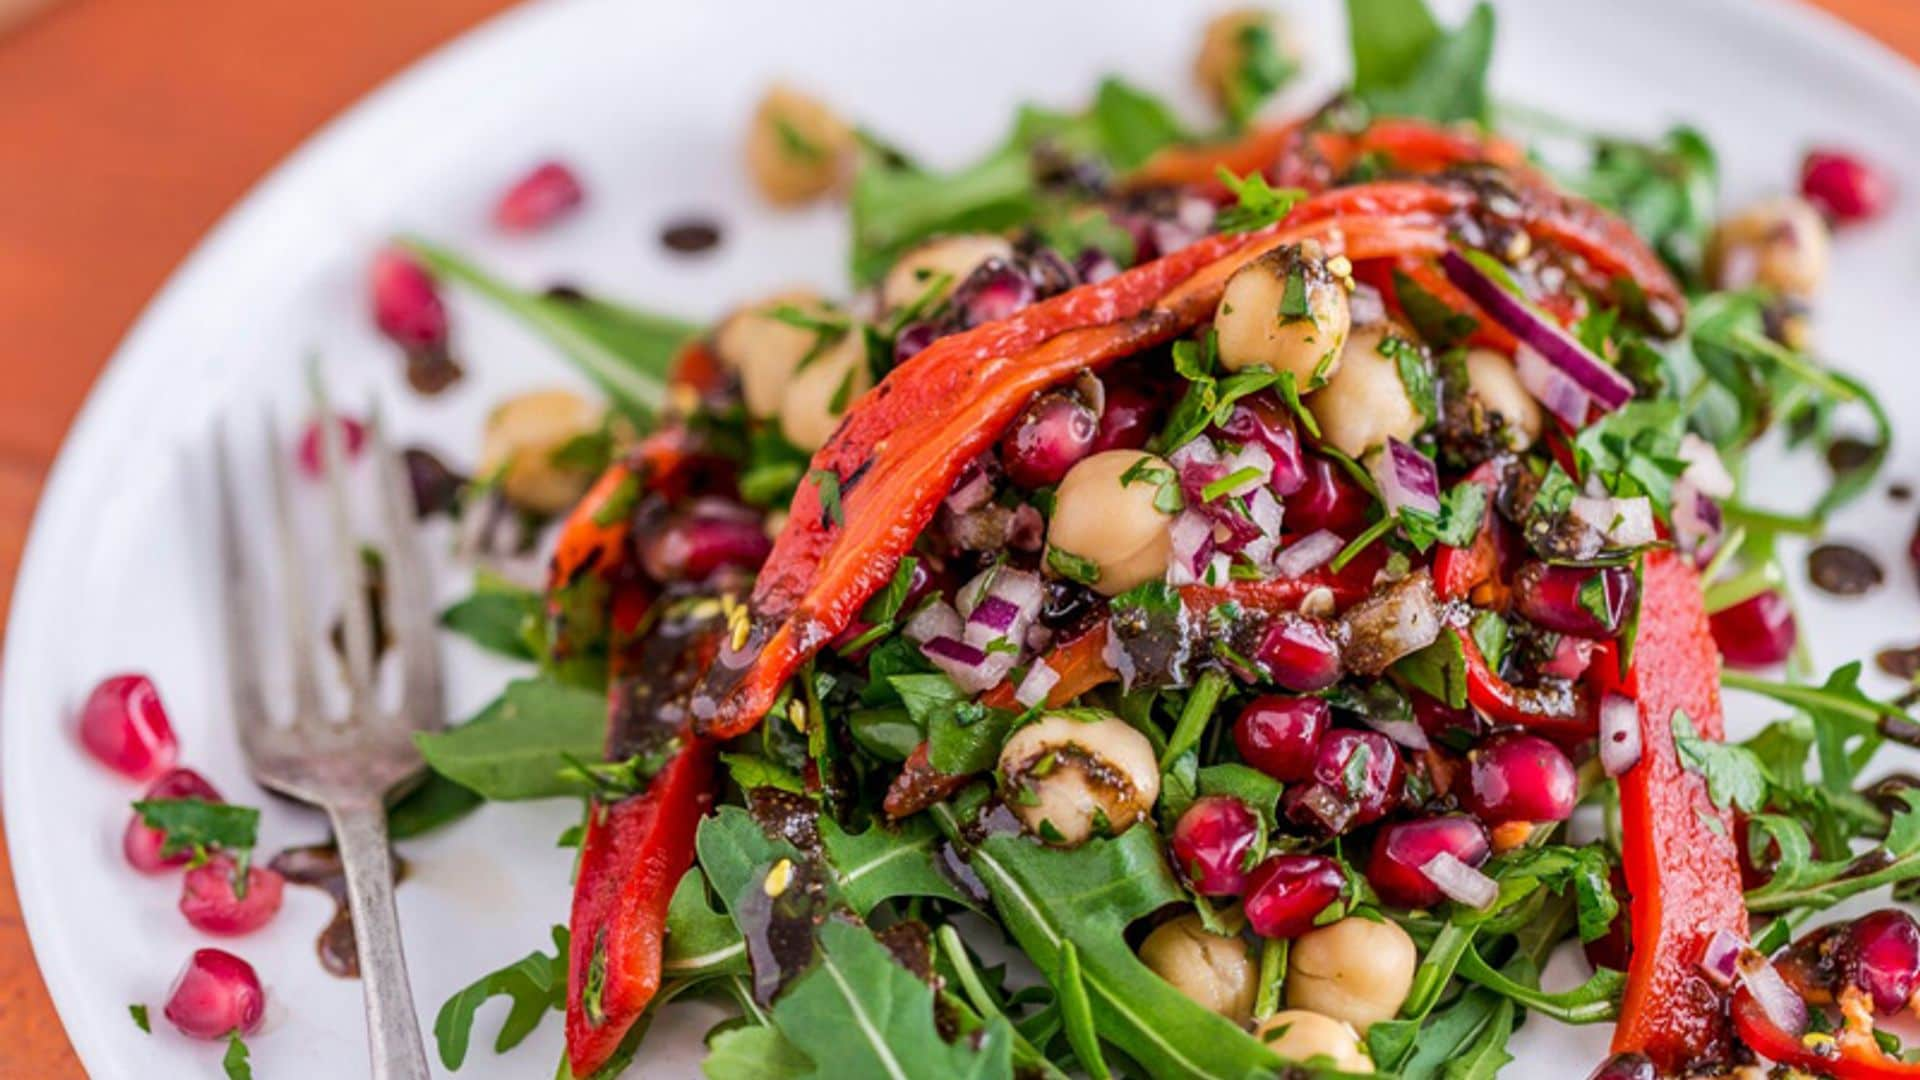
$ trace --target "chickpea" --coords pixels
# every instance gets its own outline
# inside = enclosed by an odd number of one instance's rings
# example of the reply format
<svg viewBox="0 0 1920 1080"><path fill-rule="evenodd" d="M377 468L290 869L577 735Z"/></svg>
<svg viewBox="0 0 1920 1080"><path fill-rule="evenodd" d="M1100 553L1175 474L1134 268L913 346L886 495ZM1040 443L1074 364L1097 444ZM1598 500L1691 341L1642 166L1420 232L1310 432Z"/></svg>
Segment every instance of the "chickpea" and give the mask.
<svg viewBox="0 0 1920 1080"><path fill-rule="evenodd" d="M1374 1022L1393 1018L1408 995L1418 959L1416 947L1407 933L1391 921L1350 916L1301 936L1292 943L1286 987L1289 1006L1310 1009L1351 1024L1364 1034Z"/></svg>
<svg viewBox="0 0 1920 1080"><path fill-rule="evenodd" d="M1356 329L1348 340L1329 383L1309 396L1305 404L1316 420L1326 442L1355 459L1384 444L1389 437L1408 439L1419 432L1426 421L1404 386L1394 354L1398 348L1413 347L1414 335L1392 321Z"/></svg>
<svg viewBox="0 0 1920 1080"><path fill-rule="evenodd" d="M1150 741L1117 716L1103 713L1093 720L1056 712L1017 730L1003 747L998 762L1006 804L1030 831L1051 845L1075 847L1099 832L1117 836L1150 811L1159 793L1160 774Z"/></svg>
<svg viewBox="0 0 1920 1080"><path fill-rule="evenodd" d="M575 438L597 431L602 421L601 409L570 390L554 389L518 395L501 403L489 414L484 429L479 476L500 475L501 489L510 503L538 514L557 514L569 509L582 495L593 478L591 471L561 466L554 461L555 454Z"/></svg>
<svg viewBox="0 0 1920 1080"><path fill-rule="evenodd" d="M1146 937L1138 951L1139 957L1149 968L1195 1002L1243 1026L1250 1021L1257 988L1257 971L1243 940L1207 931L1197 914L1189 913L1159 926Z"/></svg>
<svg viewBox="0 0 1920 1080"><path fill-rule="evenodd" d="M818 293L802 288L779 293L739 310L722 322L714 336L714 349L723 365L738 374L747 413L757 419L770 419L778 415L788 384L801 362L819 343L818 331L781 320L773 313L787 307L816 318L832 315L832 309Z"/></svg>
<svg viewBox="0 0 1920 1080"><path fill-rule="evenodd" d="M1278 1012L1260 1024L1254 1035L1277 1055L1286 1060L1300 1063L1319 1062L1345 1073L1370 1073L1374 1071L1373 1061L1362 1047L1358 1033L1345 1022L1304 1009L1289 1009Z"/></svg>
<svg viewBox="0 0 1920 1080"><path fill-rule="evenodd" d="M1211 20L1205 28L1200 49L1195 59L1194 76L1199 87L1220 110L1231 114L1235 108L1238 82L1249 60L1250 38L1264 30L1278 44L1284 40L1277 14L1260 8L1242 8L1222 13Z"/></svg>
<svg viewBox="0 0 1920 1080"><path fill-rule="evenodd" d="M1049 558L1057 570L1063 561L1078 560L1094 572L1091 587L1108 597L1165 574L1171 552L1170 513L1162 491L1178 482L1174 470L1165 460L1136 450L1111 450L1091 455L1072 466L1056 490L1054 511L1047 542L1060 554Z"/></svg>
<svg viewBox="0 0 1920 1080"><path fill-rule="evenodd" d="M1292 373L1302 394L1333 375L1339 367L1352 324L1346 285L1329 269L1325 249L1312 240L1274 250L1240 268L1228 279L1214 320L1222 366L1234 371L1259 366Z"/></svg>
<svg viewBox="0 0 1920 1080"><path fill-rule="evenodd" d="M1823 218L1811 205L1798 198L1782 197L1764 201L1719 222L1708 245L1707 266L1710 279L1720 288L1742 288L1757 284L1789 297L1805 299L1819 291L1826 276L1829 258L1829 230Z"/></svg>
<svg viewBox="0 0 1920 1080"><path fill-rule="evenodd" d="M751 118L744 149L750 177L768 201L781 205L795 205L811 201L837 186L847 172L855 143L851 128L818 99L778 83L766 92Z"/></svg>
<svg viewBox="0 0 1920 1080"><path fill-rule="evenodd" d="M867 336L857 324L793 374L779 408L780 427L783 435L797 447L810 453L821 448L830 437L853 402L873 384L867 357Z"/></svg>
<svg viewBox="0 0 1920 1080"><path fill-rule="evenodd" d="M946 279L933 299L943 298L980 266L991 259L1010 260L1014 253L1012 244L1003 237L991 234L955 234L929 240L909 250L889 270L882 283L882 305L888 311L902 310L919 301L937 280Z"/></svg>
<svg viewBox="0 0 1920 1080"><path fill-rule="evenodd" d="M1468 351L1464 361L1471 393L1489 415L1502 417L1509 448L1519 451L1532 446L1540 437L1544 422L1541 407L1520 382L1514 364L1505 356L1492 350L1475 348Z"/></svg>

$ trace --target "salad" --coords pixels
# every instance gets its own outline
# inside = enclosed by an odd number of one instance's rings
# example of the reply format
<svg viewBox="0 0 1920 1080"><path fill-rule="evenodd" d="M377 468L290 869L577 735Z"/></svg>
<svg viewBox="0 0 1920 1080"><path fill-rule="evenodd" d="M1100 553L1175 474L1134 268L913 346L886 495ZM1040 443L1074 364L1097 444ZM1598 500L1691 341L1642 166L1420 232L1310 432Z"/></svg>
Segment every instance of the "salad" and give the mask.
<svg viewBox="0 0 1920 1080"><path fill-rule="evenodd" d="M1859 894L1906 899L1920 875L1920 790L1898 777L1868 784L1885 743L1920 744L1914 719L1859 689L1859 663L1818 678L1801 650L1777 548L1873 490L1891 433L1869 388L1819 358L1807 321L1833 230L1871 220L1892 194L1871 166L1843 151L1810 154L1796 196L1720 214L1714 151L1696 131L1625 140L1494 104L1484 83L1496 27L1488 7L1446 27L1417 0L1349 0L1354 82L1318 108L1281 120L1269 103L1303 65L1271 12L1238 10L1210 22L1194 68L1219 125L1196 131L1151 94L1110 77L1083 111L1023 108L1007 140L967 169L938 174L794 88L771 90L748 123L746 167L776 204L845 196L852 221L851 291L837 300L804 289L753 300L706 328L563 288L528 293L424 239L406 238L375 267L376 314L425 391L456 377L440 287L471 287L521 316L606 391L606 410L564 393L504 403L473 479L410 453L422 513L457 513L463 548L489 566L446 625L534 668L470 724L419 740L435 777L394 811L401 834L447 823L482 799L579 798L573 905L545 948L483 976L441 1009L434 1031L446 1067L463 1064L483 1002L511 998L496 1050L564 1012L567 1077L612 1077L644 1055L649 1020L668 1002L697 995L738 1005L708 1036L707 1076L1496 1076L1521 1023L1612 1024L1612 1055L1593 1076L1920 1076L1887 1021L1920 1001L1920 924L1898 906L1822 925L1821 912ZM1800 512L1755 507L1746 459L1763 439L1827 455L1835 478ZM502 228L536 229L583 198L577 180L549 164L501 203ZM1770 697L1784 716L1743 743L1723 740L1723 689ZM151 797L136 827L171 858L166 797ZM1578 956L1579 978L1542 981L1555 951ZM668 242L695 251L718 233L682 222Z"/></svg>

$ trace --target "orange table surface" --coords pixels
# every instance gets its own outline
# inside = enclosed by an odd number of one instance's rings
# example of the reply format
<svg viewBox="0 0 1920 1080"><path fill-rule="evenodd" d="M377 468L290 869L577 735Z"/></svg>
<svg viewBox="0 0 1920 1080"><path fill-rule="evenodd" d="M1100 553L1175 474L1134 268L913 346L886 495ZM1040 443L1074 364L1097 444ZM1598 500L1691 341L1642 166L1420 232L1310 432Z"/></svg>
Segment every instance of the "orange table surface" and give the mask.
<svg viewBox="0 0 1920 1080"><path fill-rule="evenodd" d="M67 426L96 374L142 306L208 227L259 177L325 120L413 59L508 4L506 0L332 0L197 0L188 4L147 0L65 0L9 31L0 16L0 329L0 611L4 611L38 491ZM50 1006L27 942L4 848L0 845L0 1076L77 1077L84 1075ZM1816 0L1919 62L1920 6L1909 0ZM1 13L20 0L0 0Z"/></svg>

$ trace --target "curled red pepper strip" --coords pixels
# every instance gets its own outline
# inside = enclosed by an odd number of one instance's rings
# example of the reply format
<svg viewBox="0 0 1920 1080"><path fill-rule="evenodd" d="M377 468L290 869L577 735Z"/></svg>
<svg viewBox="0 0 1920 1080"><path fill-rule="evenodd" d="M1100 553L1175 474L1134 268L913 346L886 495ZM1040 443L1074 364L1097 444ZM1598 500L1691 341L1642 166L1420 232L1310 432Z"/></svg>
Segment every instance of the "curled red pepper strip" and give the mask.
<svg viewBox="0 0 1920 1080"><path fill-rule="evenodd" d="M1723 737L1718 655L1702 605L1699 579L1695 570L1671 550L1656 550L1646 557L1637 642L1626 678L1620 679L1618 664L1597 659L1590 670L1596 693L1623 692L1638 702L1643 750L1640 761L1618 778L1623 841L1623 866L1630 895L1631 955L1613 1050L1643 1053L1670 1073L1698 1060L1719 1058L1727 1048L1729 1035L1723 997L1707 981L1698 964L1710 939L1722 929L1746 939L1748 921L1731 822L1709 799L1704 779L1683 767L1672 734L1673 715L1683 711L1703 738Z"/></svg>
<svg viewBox="0 0 1920 1080"><path fill-rule="evenodd" d="M645 792L612 803L590 802L571 911L566 1024L568 1059L574 1076L588 1076L607 1062L659 989L667 910L673 892L693 860L695 831L712 800L715 745L687 732L682 747L653 778Z"/></svg>
<svg viewBox="0 0 1920 1080"><path fill-rule="evenodd" d="M1295 208L1306 223L1246 236L1217 236L1096 285L1084 286L999 323L941 340L895 370L856 404L812 463L812 475L828 470L838 478L840 515L824 513L817 481L801 484L774 550L755 583L750 631L744 649L723 651L694 707L704 734L727 738L752 728L799 665L847 625L862 604L891 578L897 561L923 530L963 467L1005 429L1036 391L1172 338L1209 318L1229 275L1264 251L1312 237L1356 259L1439 249L1446 240L1436 212L1462 206L1461 192L1401 183L1350 187Z"/></svg>
<svg viewBox="0 0 1920 1080"><path fill-rule="evenodd" d="M1597 716L1591 694L1579 685L1553 689L1514 686L1492 670L1471 634L1461 627L1449 625L1444 632L1451 633L1459 643L1464 659L1467 700L1474 709L1497 724L1524 727L1546 736L1560 738L1580 738L1589 736L1597 729ZM1604 661L1596 657L1595 666L1600 666Z"/></svg>
<svg viewBox="0 0 1920 1080"><path fill-rule="evenodd" d="M1830 1040L1816 1040L1825 1053L1806 1043L1802 1038L1777 1026L1749 990L1743 987L1735 991L1729 1010L1738 1041L1768 1061L1839 1080L1920 1080L1920 1063L1906 1062L1887 1056L1870 1034L1843 1031Z"/></svg>

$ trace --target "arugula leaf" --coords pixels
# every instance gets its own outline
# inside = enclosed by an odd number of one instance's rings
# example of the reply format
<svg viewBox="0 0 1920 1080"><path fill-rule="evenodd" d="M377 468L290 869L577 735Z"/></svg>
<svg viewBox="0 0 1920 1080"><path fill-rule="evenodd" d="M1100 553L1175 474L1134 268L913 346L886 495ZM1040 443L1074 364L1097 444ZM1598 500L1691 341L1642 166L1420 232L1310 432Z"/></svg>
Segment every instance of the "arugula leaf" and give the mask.
<svg viewBox="0 0 1920 1080"><path fill-rule="evenodd" d="M1011 143L970 167L951 173L936 173L884 161L874 154L863 155L850 195L852 272L856 285L877 281L904 252L926 238L946 232L997 231L1017 226L1033 216L1035 205L1034 182L1026 148Z"/></svg>
<svg viewBox="0 0 1920 1080"><path fill-rule="evenodd" d="M132 806L148 827L161 830L164 836L160 854L170 857L189 851L200 853L216 850L244 853L256 846L259 811L255 808L194 798L135 801Z"/></svg>
<svg viewBox="0 0 1920 1080"><path fill-rule="evenodd" d="M745 943L732 919L709 905L707 875L696 865L683 876L670 899L662 966L663 973L677 980L692 982L725 975L743 975L749 971Z"/></svg>
<svg viewBox="0 0 1920 1080"><path fill-rule="evenodd" d="M544 650L543 599L538 592L521 587L494 574L483 571L477 575L473 592L444 611L441 617L442 626L469 639L484 649L520 660L537 660Z"/></svg>
<svg viewBox="0 0 1920 1080"><path fill-rule="evenodd" d="M1351 93L1376 116L1408 116L1443 122L1470 120L1486 122L1488 107L1486 80L1492 49L1496 18L1489 4L1477 4L1463 25L1447 31L1438 24L1423 0L1348 0L1349 35L1355 75Z"/></svg>
<svg viewBox="0 0 1920 1080"><path fill-rule="evenodd" d="M1707 239L1717 218L1718 161L1713 148L1698 130L1680 125L1649 142L1602 137L1594 140L1591 163L1586 175L1576 180L1575 187L1588 197L1624 216L1637 234L1647 239L1687 284L1698 287L1702 282L1701 265Z"/></svg>
<svg viewBox="0 0 1920 1080"><path fill-rule="evenodd" d="M581 794L589 788L569 771L574 762L599 760L606 731L606 701L602 693L568 686L544 677L512 681L498 698L467 724L442 732L422 732L414 737L421 754L435 771L490 800L517 800Z"/></svg>
<svg viewBox="0 0 1920 1080"><path fill-rule="evenodd" d="M1705 779L1711 801L1722 809L1738 809L1750 815L1766 807L1769 791L1767 770L1755 752L1746 746L1700 738L1690 718L1682 711L1676 711L1670 722L1675 745L1685 766Z"/></svg>
<svg viewBox="0 0 1920 1080"><path fill-rule="evenodd" d="M477 1010L486 1001L499 995L511 999L510 1009L494 1042L495 1053L504 1053L521 1043L540 1023L548 1011L566 1009L568 934L566 927L554 926L551 931L555 949L552 956L538 950L507 966L487 974L456 993L441 1008L435 1019L434 1034L442 1064L452 1071L460 1068L466 1057Z"/></svg>
<svg viewBox="0 0 1920 1080"><path fill-rule="evenodd" d="M420 259L434 275L467 285L517 316L552 343L566 359L602 388L614 405L638 421L648 421L666 408L666 381L676 356L700 329L696 325L590 298L559 298L522 291L505 283L452 251L418 237L403 237L397 242Z"/></svg>
<svg viewBox="0 0 1920 1080"><path fill-rule="evenodd" d="M1098 86L1090 118L1107 160L1120 171L1129 171L1141 165L1159 149L1190 138L1169 107L1158 99L1119 78L1107 77Z"/></svg>
<svg viewBox="0 0 1920 1080"><path fill-rule="evenodd" d="M848 833L827 814L817 819L829 880L834 896L863 918L884 900L904 896L928 896L965 904L970 902L938 871L933 858L940 835L926 819L912 819L896 827L873 826L863 833ZM716 893L724 899L736 897L751 883L757 870L781 858L803 861L809 857L790 844L768 838L746 810L738 807L723 807L701 823L695 839L700 861Z"/></svg>
<svg viewBox="0 0 1920 1080"><path fill-rule="evenodd" d="M722 1029L709 1037L707 1055L702 1063L702 1071L707 1080L801 1080L814 1074L813 1062L772 1025L746 1024Z"/></svg>
<svg viewBox="0 0 1920 1080"><path fill-rule="evenodd" d="M1816 860L1805 823L1780 814L1758 814L1750 818L1749 851L1774 860L1772 873L1767 883L1747 894L1748 906L1756 913L1788 913L1801 910L1820 910L1863 892L1920 879L1920 792L1905 789L1897 796L1904 805L1893 814L1882 843L1857 855L1848 853L1831 860Z"/></svg>
<svg viewBox="0 0 1920 1080"><path fill-rule="evenodd" d="M1279 1062L1269 1050L1236 1025L1193 1001L1142 964L1127 943L1125 931L1136 919L1185 897L1166 865L1154 830L1137 826L1116 838L1094 840L1074 849L1047 848L1019 835L990 835L972 847L968 861L992 897L1005 928L1041 973L1060 973L1065 942L1074 942L1095 1027L1102 1040L1124 1053L1148 1074L1233 1080L1276 1070ZM961 839L962 825L951 804L942 803L929 811L949 839Z"/></svg>
<svg viewBox="0 0 1920 1080"><path fill-rule="evenodd" d="M1880 726L1884 723L1914 723L1902 709L1870 698L1858 687L1863 664L1856 661L1836 669L1822 686L1815 687L1776 682L1729 669L1722 672L1723 686L1759 694L1804 711L1813 722L1822 786L1834 793L1850 792L1857 774L1881 745Z"/></svg>
<svg viewBox="0 0 1920 1080"><path fill-rule="evenodd" d="M1609 1022L1616 1017L1619 998L1626 984L1625 973L1608 968L1598 968L1590 978L1579 986L1561 993L1549 993L1540 989L1533 978L1524 981L1495 970L1485 962L1474 947L1469 946L1456 971L1461 977L1502 995L1534 1011L1563 1023L1578 1024Z"/></svg>
<svg viewBox="0 0 1920 1080"><path fill-rule="evenodd" d="M1069 939L1061 944L1059 970L1050 980L1056 991L1066 1037L1083 1069L1096 1080L1111 1080L1111 1073L1100 1051L1098 1035L1095 1030L1091 1004L1080 968L1078 947Z"/></svg>
<svg viewBox="0 0 1920 1080"><path fill-rule="evenodd" d="M729 776L744 792L763 787L771 787L797 794L804 793L804 785L798 776L778 763L756 754L722 752L718 759L728 770Z"/></svg>
<svg viewBox="0 0 1920 1080"><path fill-rule="evenodd" d="M1610 879L1612 864L1605 848L1599 842L1582 846L1550 845L1517 849L1495 857L1482 869L1500 885L1499 898L1486 912L1460 911L1453 918L1467 927L1487 923L1512 912L1516 905L1543 890L1561 895L1571 890L1576 906L1581 941L1591 941L1604 936L1619 913L1619 901L1612 890Z"/></svg>
<svg viewBox="0 0 1920 1080"><path fill-rule="evenodd" d="M968 775L991 769L1019 714L1012 711L993 709L974 701L944 674L896 675L889 680L914 722L927 731L929 761L936 770L954 775Z"/></svg>
<svg viewBox="0 0 1920 1080"><path fill-rule="evenodd" d="M465 817L484 801L481 796L464 786L431 771L413 790L388 809L388 828L390 839L397 841L420 836Z"/></svg>
<svg viewBox="0 0 1920 1080"><path fill-rule="evenodd" d="M229 1080L252 1080L252 1071L249 1060L249 1049L238 1032L229 1035L226 1051L222 1059L223 1069Z"/></svg>

